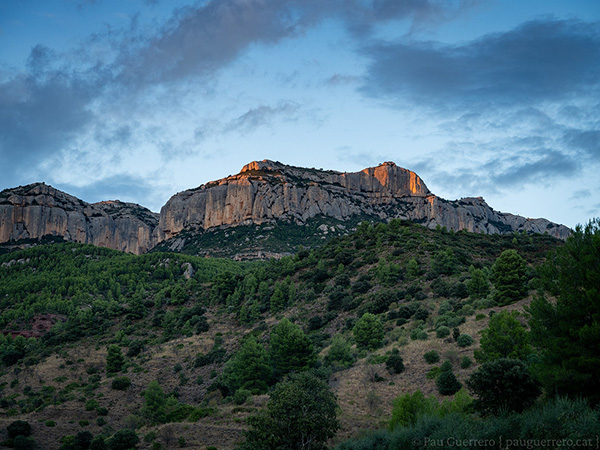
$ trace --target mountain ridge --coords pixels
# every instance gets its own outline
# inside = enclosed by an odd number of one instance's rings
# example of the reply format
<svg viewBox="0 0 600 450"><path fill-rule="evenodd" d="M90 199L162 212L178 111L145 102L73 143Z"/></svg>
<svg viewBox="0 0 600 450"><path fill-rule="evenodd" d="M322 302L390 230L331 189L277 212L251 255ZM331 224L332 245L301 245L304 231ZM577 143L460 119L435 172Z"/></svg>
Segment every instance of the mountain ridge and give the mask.
<svg viewBox="0 0 600 450"><path fill-rule="evenodd" d="M563 240L570 235L570 229L545 219L533 219L495 211L480 196L448 201L433 194L416 173L388 161L355 173L290 166L276 161L264 160L247 163L238 174L219 179L173 195L157 214L137 204L116 200L88 203L42 182L0 191L0 243L14 242L24 239L39 239L47 235L58 236L70 241L92 244L138 254L147 252L158 245L171 250L180 250L186 246L184 235L189 236L211 230L232 228L241 226L268 225L285 222L301 227L310 221L330 219L339 222L341 231L347 229L341 224L364 217L385 221L397 218L419 223L429 228L440 226L455 231L464 230L489 234L517 232L546 233ZM268 254L271 249L263 248Z"/></svg>

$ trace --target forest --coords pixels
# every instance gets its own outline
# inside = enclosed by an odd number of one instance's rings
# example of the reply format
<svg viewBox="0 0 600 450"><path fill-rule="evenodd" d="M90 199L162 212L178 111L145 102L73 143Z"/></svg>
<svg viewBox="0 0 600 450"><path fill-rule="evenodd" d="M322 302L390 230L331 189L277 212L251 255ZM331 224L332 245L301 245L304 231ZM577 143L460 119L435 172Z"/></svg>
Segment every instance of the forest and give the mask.
<svg viewBox="0 0 600 450"><path fill-rule="evenodd" d="M320 247L297 248L294 254L277 260L245 262L160 252L137 256L82 244L54 243L0 254L0 411L4 445L14 448L107 449L152 448L337 449L456 448L564 448L595 447L600 433L600 398L597 384L600 374L600 223L597 219L577 228L566 242L535 234L486 235L427 228L397 219L386 224L362 222L352 234L332 238Z"/></svg>

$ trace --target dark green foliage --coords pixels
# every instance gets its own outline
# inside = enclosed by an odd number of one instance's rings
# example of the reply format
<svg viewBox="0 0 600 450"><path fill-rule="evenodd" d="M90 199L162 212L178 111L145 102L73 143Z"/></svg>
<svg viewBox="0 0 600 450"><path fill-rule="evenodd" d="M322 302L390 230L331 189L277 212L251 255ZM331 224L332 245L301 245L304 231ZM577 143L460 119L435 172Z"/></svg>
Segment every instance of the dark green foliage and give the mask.
<svg viewBox="0 0 600 450"><path fill-rule="evenodd" d="M32 431L29 422L21 420L17 420L9 424L6 428L7 430L7 434L9 438L14 438L17 436L26 436L24 437L30 436Z"/></svg>
<svg viewBox="0 0 600 450"><path fill-rule="evenodd" d="M424 358L427 363L432 364L437 363L440 359L439 353L434 350L430 350L432 351L429 351L424 354Z"/></svg>
<svg viewBox="0 0 600 450"><path fill-rule="evenodd" d="M90 450L107 450L107 446L104 437L100 436L96 436L92 441L90 445Z"/></svg>
<svg viewBox="0 0 600 450"><path fill-rule="evenodd" d="M436 380L436 384L438 391L441 395L453 395L461 389L462 385L451 370L442 370L440 374Z"/></svg>
<svg viewBox="0 0 600 450"><path fill-rule="evenodd" d="M432 272L437 275L450 275L454 273L458 268L456 259L453 251L451 248L447 248L446 250L438 252L435 256L432 262Z"/></svg>
<svg viewBox="0 0 600 450"><path fill-rule="evenodd" d="M461 360L460 365L461 368L466 369L472 366L473 365L473 361L468 356L464 356Z"/></svg>
<svg viewBox="0 0 600 450"><path fill-rule="evenodd" d="M473 298L478 299L486 297L490 293L489 283L487 278L485 274L481 269L477 269L473 266L469 267L469 272L472 278L467 282L467 286L468 294Z"/></svg>
<svg viewBox="0 0 600 450"><path fill-rule="evenodd" d="M333 339L328 353L325 358L325 362L335 367L346 368L351 367L354 363L355 357L352 351L352 347L342 335L336 334Z"/></svg>
<svg viewBox="0 0 600 450"><path fill-rule="evenodd" d="M480 338L481 349L475 352L475 357L477 361L481 363L501 358L505 358L525 360L532 353L528 333L525 328L518 319L519 313L516 311L509 311L505 310L493 315L490 319L488 327L482 331L481 340Z"/></svg>
<svg viewBox="0 0 600 450"><path fill-rule="evenodd" d="M535 372L550 395L584 396L596 404L600 403L600 391L597 386L600 375L600 276L600 219L594 219L584 226L578 226L563 246L555 251L542 271L542 278L545 288L558 298L555 303L540 297L535 299L529 307L532 344L542 350L542 362L535 367Z"/></svg>
<svg viewBox="0 0 600 450"><path fill-rule="evenodd" d="M223 381L229 388L230 392L234 393L241 388L251 391L256 394L265 393L272 378L273 372L270 363L269 357L262 345L258 343L254 337L250 336L242 345L232 358L227 363L223 372Z"/></svg>
<svg viewBox="0 0 600 450"><path fill-rule="evenodd" d="M406 420L389 424L393 431L378 431L354 440L343 442L337 446L335 450L382 450L401 449L420 450L424 448L437 448L463 450L473 450L477 448L500 448L500 441L503 448L568 448L572 449L584 447L593 448L600 433L600 417L585 401L577 400L556 399L546 404L524 412L482 418L460 412L460 408L446 414L440 414L437 409L432 412L426 408L407 408L408 413L398 417ZM421 393L421 399L416 402L417 406L430 399L424 399ZM542 440L549 445L545 446L541 444ZM575 442L581 444L576 447Z"/></svg>
<svg viewBox="0 0 600 450"><path fill-rule="evenodd" d="M456 341L458 346L461 347L467 347L473 344L473 338L468 334L461 334Z"/></svg>
<svg viewBox="0 0 600 450"><path fill-rule="evenodd" d="M365 313L357 322L353 329L353 334L358 347L372 350L378 348L382 345L382 341L384 337L384 330L383 326L376 316L370 313Z"/></svg>
<svg viewBox="0 0 600 450"><path fill-rule="evenodd" d="M279 379L289 373L303 371L313 367L316 361L316 357L313 346L310 340L298 326L292 323L287 319L282 319L270 334L270 345L269 352L275 377Z"/></svg>
<svg viewBox="0 0 600 450"><path fill-rule="evenodd" d="M499 305L506 305L512 303L525 297L528 291L527 284L527 266L525 261L516 250L505 250L498 258L495 262L492 268L493 276L493 283L496 290L494 298Z"/></svg>
<svg viewBox="0 0 600 450"><path fill-rule="evenodd" d="M106 372L109 374L115 373L121 371L125 362L125 360L120 347L117 345L112 345L108 347L106 363Z"/></svg>
<svg viewBox="0 0 600 450"><path fill-rule="evenodd" d="M443 325L436 328L436 337L438 338L442 338L446 337L450 335L450 328L446 326Z"/></svg>
<svg viewBox="0 0 600 450"><path fill-rule="evenodd" d="M392 416L389 423L389 428L392 430L398 427L405 427L413 425L417 422L417 419L423 415L433 413L437 403L433 397L426 398L420 390L415 391L417 392L402 395L394 399L393 404Z"/></svg>
<svg viewBox="0 0 600 450"><path fill-rule="evenodd" d="M144 404L141 409L141 414L145 419L149 426L164 423L166 419L166 398L163 389L157 381L151 381L144 393Z"/></svg>
<svg viewBox="0 0 600 450"><path fill-rule="evenodd" d="M399 355L399 350L394 348L392 351L391 355L387 358L386 363L386 368L390 374L397 374L401 373L406 369L403 362L403 358Z"/></svg>
<svg viewBox="0 0 600 450"><path fill-rule="evenodd" d="M108 441L108 450L129 450L137 447L140 440L135 431L128 429L124 429L116 432Z"/></svg>
<svg viewBox="0 0 600 450"><path fill-rule="evenodd" d="M458 340L458 339L460 335L460 331L458 327L454 327L452 333L453 338L455 341Z"/></svg>
<svg viewBox="0 0 600 450"><path fill-rule="evenodd" d="M275 388L265 409L255 416L247 420L251 428L245 432L246 441L239 448L245 450L291 449L290 450L310 449L317 450L326 448L326 442L334 436L339 426L336 416L337 403L334 395L330 389L327 382L310 372L292 374L288 380L280 382Z"/></svg>
<svg viewBox="0 0 600 450"><path fill-rule="evenodd" d="M36 446L35 440L31 437L21 435L17 435L12 441L12 448L16 450L30 450L35 448Z"/></svg>
<svg viewBox="0 0 600 450"><path fill-rule="evenodd" d="M520 412L531 406L540 394L540 388L530 375L527 366L522 361L502 358L485 363L472 374L467 381L467 385L476 397L474 405L477 410L484 414L497 414L504 410Z"/></svg>
<svg viewBox="0 0 600 450"><path fill-rule="evenodd" d="M131 380L127 377L118 377L114 379L113 380L111 384L112 389L119 390L123 391L128 389L131 384Z"/></svg>

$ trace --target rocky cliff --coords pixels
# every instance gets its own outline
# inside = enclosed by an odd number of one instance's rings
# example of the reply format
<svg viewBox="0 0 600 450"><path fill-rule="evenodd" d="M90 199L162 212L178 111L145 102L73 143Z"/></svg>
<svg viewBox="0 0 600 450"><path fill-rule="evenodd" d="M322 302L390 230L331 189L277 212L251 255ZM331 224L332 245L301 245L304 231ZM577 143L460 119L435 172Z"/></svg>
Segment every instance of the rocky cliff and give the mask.
<svg viewBox="0 0 600 450"><path fill-rule="evenodd" d="M294 167L271 161L265 160L245 165L239 174L209 183L177 194L171 198L161 210L160 219L156 234L158 243L173 238L183 231L202 230L225 226L259 224L283 220L301 225L308 220L318 216L329 217L343 221L358 215L377 217L384 220L399 218L421 223L428 227L444 226L449 229L488 233L501 233L521 231L549 234L564 240L571 233L568 228L543 219L531 219L495 211L481 198L467 198L455 201L444 200L432 194L418 175L389 162L354 173L346 173Z"/></svg>
<svg viewBox="0 0 600 450"><path fill-rule="evenodd" d="M100 246L138 254L148 251L156 244L154 230L158 222L158 215L136 204L117 201L109 201L90 204L43 183L37 183L0 192L0 242L18 241L24 239L37 239L49 235L62 237L66 240Z"/></svg>
<svg viewBox="0 0 600 450"><path fill-rule="evenodd" d="M111 201L90 204L41 182L0 192L0 243L53 236L76 242L87 243L137 254L147 252L159 244L163 250L183 250L194 239L207 230L227 229L239 226L261 226L238 243L236 253L247 251L258 252L272 251L268 244L252 241L264 238L266 234L277 234L280 242L289 241L289 232L297 233L297 239L304 240L311 236L321 239L335 230L342 234L349 232L348 226L366 218L381 220L400 218L420 223L428 227L444 226L449 229L488 233L506 233L516 231L547 233L561 239L568 237L570 229L543 219L531 219L495 211L481 198L466 198L454 201L445 200L432 194L419 176L390 162L355 173L347 173L295 167L272 161L266 160L245 165L239 174L218 180L174 195L162 208L160 216L136 204ZM222 238L212 237L214 248L227 246L233 234L224 233ZM282 223L298 227L283 232ZM196 239L196 247L205 246L206 240ZM291 251L295 246L288 243L283 246ZM193 251L201 254L199 247Z"/></svg>

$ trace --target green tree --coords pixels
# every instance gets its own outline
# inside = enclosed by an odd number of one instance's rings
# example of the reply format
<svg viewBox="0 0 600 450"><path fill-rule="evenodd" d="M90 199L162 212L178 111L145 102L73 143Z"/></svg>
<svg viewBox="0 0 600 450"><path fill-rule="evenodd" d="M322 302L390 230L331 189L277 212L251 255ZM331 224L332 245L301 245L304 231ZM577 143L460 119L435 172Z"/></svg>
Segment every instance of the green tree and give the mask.
<svg viewBox="0 0 600 450"><path fill-rule="evenodd" d="M288 380L280 382L275 388L265 409L255 416L248 419L250 429L245 432L246 442L239 447L244 450L277 450L284 449L297 450L313 450L326 449L326 442L334 436L339 426L336 415L337 404L336 399L327 382L311 372L305 372L296 374L292 374Z"/></svg>
<svg viewBox="0 0 600 450"><path fill-rule="evenodd" d="M489 293L489 283L487 278L485 274L482 269L477 269L473 266L470 266L469 271L472 278L467 282L467 286L468 294L472 297L478 299L486 297Z"/></svg>
<svg viewBox="0 0 600 450"><path fill-rule="evenodd" d="M109 450L130 450L136 448L136 447L140 440L134 430L127 429L117 431L108 441L108 446Z"/></svg>
<svg viewBox="0 0 600 450"><path fill-rule="evenodd" d="M335 366L340 366L343 368L347 368L352 366L355 360L350 343L340 334L336 334L333 339L330 347L325 359L326 362Z"/></svg>
<svg viewBox="0 0 600 450"><path fill-rule="evenodd" d="M106 368L106 372L109 374L115 373L121 371L125 362L125 360L120 347L117 345L110 345L107 352Z"/></svg>
<svg viewBox="0 0 600 450"><path fill-rule="evenodd" d="M494 298L499 305L506 305L524 298L527 294L528 290L526 282L527 280L527 268L525 260L520 256L516 250L505 250L496 260L492 268L493 276L493 283L496 290Z"/></svg>
<svg viewBox="0 0 600 450"><path fill-rule="evenodd" d="M148 425L152 426L160 423L164 423L166 419L166 400L164 392L158 381L151 381L144 393L144 403L141 409L141 415L145 418Z"/></svg>
<svg viewBox="0 0 600 450"><path fill-rule="evenodd" d="M533 345L542 351L542 362L534 366L534 372L550 395L585 396L595 404L600 403L600 391L597 386L600 375L600 286L600 217L591 221L584 227L578 225L565 244L553 253L540 272L545 289L557 298L555 302L540 296L533 301L528 310L530 317L531 340Z"/></svg>
<svg viewBox="0 0 600 450"><path fill-rule="evenodd" d="M437 400L433 396L426 398L420 390L418 390L412 394L408 393L397 397L393 400L392 416L389 422L388 427L392 430L398 427L407 427L415 424L420 417L426 414L433 414L437 406Z"/></svg>
<svg viewBox="0 0 600 450"><path fill-rule="evenodd" d="M257 342L253 336L250 336L242 345L238 351L227 363L224 369L223 376L224 381L231 391L234 392L241 388L249 390L256 394L262 393L266 392L269 383L272 378L272 370L268 354L261 344Z"/></svg>
<svg viewBox="0 0 600 450"><path fill-rule="evenodd" d="M485 363L470 375L466 383L468 388L476 396L474 407L484 414L496 414L504 410L520 412L532 405L541 392L539 386L532 378L525 363L514 359L501 358Z"/></svg>
<svg viewBox="0 0 600 450"><path fill-rule="evenodd" d="M528 332L518 319L519 313L516 311L510 311L504 310L490 317L488 328L482 331L480 342L481 346L480 350L475 350L475 358L480 364L489 361L501 358L506 358L524 360L532 353L532 349L530 345Z"/></svg>
<svg viewBox="0 0 600 450"><path fill-rule="evenodd" d="M374 349L378 348L382 345L382 341L384 337L384 329L382 324L373 313L365 313L357 322L353 329L353 335L359 348Z"/></svg>
<svg viewBox="0 0 600 450"><path fill-rule="evenodd" d="M316 355L311 341L299 327L291 322L287 319L283 319L279 323L272 331L270 337L270 355L274 371L274 375L278 379L292 372L298 372L306 370L314 366L316 359Z"/></svg>
<svg viewBox="0 0 600 450"><path fill-rule="evenodd" d="M462 384L458 380L454 374L452 370L442 370L442 371L436 380L436 384L438 391L441 395L452 395L459 391L462 387Z"/></svg>

